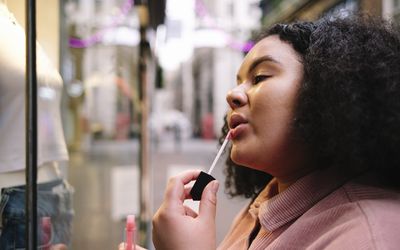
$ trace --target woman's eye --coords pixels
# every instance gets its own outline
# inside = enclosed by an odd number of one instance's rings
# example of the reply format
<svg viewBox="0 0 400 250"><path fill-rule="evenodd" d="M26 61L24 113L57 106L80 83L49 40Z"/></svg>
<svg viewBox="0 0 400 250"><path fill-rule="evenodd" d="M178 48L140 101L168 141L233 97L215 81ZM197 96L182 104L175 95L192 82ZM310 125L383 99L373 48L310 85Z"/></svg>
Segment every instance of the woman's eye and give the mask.
<svg viewBox="0 0 400 250"><path fill-rule="evenodd" d="M267 79L269 76L267 75L259 75L255 76L253 80L253 84L258 84L258 83L263 81Z"/></svg>

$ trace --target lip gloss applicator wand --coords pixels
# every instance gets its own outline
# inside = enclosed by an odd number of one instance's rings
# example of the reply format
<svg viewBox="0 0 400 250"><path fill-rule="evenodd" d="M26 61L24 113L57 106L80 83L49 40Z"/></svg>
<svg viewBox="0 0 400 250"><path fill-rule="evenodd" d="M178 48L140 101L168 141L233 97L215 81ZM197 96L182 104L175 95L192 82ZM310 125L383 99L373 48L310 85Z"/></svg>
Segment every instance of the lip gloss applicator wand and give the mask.
<svg viewBox="0 0 400 250"><path fill-rule="evenodd" d="M219 158L221 157L222 153L226 146L229 140L231 139L230 134L230 130L227 135L224 140L224 141L215 158L208 172L208 173L201 171L199 175L190 192L192 199L196 201L201 200L202 193L207 184L215 179L211 174Z"/></svg>

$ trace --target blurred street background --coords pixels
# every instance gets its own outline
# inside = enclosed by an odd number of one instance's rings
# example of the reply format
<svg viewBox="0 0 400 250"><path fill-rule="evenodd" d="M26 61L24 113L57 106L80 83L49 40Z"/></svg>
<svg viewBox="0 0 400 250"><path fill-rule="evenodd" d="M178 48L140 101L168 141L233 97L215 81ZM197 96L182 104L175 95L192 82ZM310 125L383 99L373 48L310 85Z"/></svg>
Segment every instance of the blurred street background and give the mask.
<svg viewBox="0 0 400 250"><path fill-rule="evenodd" d="M314 20L325 15L344 16L355 11L364 11L374 15L400 20L400 0L162 0L38 0L38 40L58 68L64 80L64 94L62 106L63 124L71 159L62 168L75 189L74 200L75 216L74 220L72 249L82 250L93 249L116 249L118 243L123 241L124 220L127 214L135 214L141 230L138 240L151 249L151 217L161 203L168 178L187 169L208 169L219 148L218 140L227 108L225 95L236 83L236 72L245 54L251 47L255 32L262 27L278 22L285 22L297 20ZM223 171L226 153L219 162L214 175L221 182L217 218L217 241L221 241L236 214L249 200L231 199L224 193L224 178ZM24 0L11 0L6 3L20 22L24 23ZM188 204L195 209L198 204L192 202Z"/></svg>

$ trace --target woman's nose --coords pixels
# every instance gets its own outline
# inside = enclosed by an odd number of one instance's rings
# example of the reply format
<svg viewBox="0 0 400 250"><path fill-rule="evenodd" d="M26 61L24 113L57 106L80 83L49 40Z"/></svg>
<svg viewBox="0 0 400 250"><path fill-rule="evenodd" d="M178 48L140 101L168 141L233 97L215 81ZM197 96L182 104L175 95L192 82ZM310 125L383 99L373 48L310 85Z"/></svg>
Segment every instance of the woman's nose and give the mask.
<svg viewBox="0 0 400 250"><path fill-rule="evenodd" d="M243 90L240 86L237 86L237 87L229 91L226 98L228 103L232 109L235 109L244 106L247 102L248 101L246 93Z"/></svg>

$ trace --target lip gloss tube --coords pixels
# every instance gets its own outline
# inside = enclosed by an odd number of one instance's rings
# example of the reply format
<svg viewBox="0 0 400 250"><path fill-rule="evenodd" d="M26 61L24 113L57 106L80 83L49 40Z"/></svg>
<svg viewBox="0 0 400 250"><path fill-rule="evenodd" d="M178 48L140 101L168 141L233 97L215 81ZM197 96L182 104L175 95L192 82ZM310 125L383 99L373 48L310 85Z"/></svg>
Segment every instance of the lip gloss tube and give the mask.
<svg viewBox="0 0 400 250"><path fill-rule="evenodd" d="M201 170L200 174L196 180L190 192L191 196L194 201L198 201L201 200L202 193L207 184L215 179L211 174L218 160L221 156L228 142L231 138L231 132L229 131L225 138L223 143L216 156L207 174Z"/></svg>
<svg viewBox="0 0 400 250"><path fill-rule="evenodd" d="M51 239L52 235L51 222L51 218L49 217L42 217L41 220L41 238L43 246L43 250L50 250L51 246Z"/></svg>
<svg viewBox="0 0 400 250"><path fill-rule="evenodd" d="M125 235L125 250L134 250L136 249L135 238L136 227L135 220L135 216L133 215L128 215L126 220Z"/></svg>

